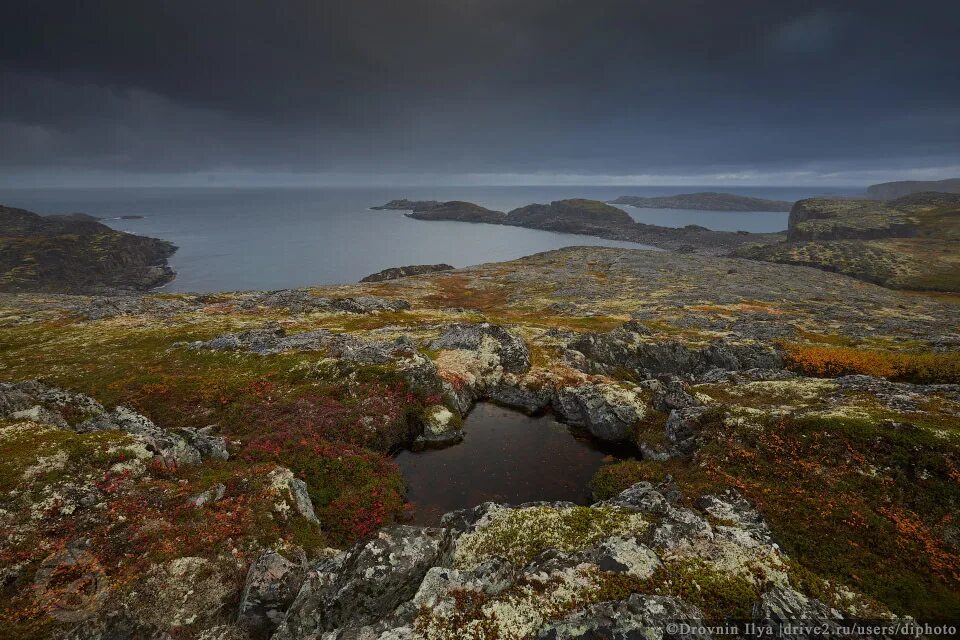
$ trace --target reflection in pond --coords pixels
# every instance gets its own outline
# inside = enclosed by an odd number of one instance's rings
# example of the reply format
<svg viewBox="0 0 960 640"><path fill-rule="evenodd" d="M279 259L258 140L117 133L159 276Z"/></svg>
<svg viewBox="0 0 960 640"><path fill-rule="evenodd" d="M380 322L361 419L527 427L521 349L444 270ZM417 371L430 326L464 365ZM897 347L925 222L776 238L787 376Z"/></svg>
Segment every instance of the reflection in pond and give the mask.
<svg viewBox="0 0 960 640"><path fill-rule="evenodd" d="M575 436L568 427L548 416L532 417L488 403L478 403L465 421L465 438L463 442L448 448L418 452L404 451L395 456L408 485L408 500L415 505L414 524L436 525L444 513L490 501L515 504L540 500L551 501L562 500L586 504L590 502L589 482L595 471L605 462L629 455L628 451L604 446L589 437Z"/></svg>

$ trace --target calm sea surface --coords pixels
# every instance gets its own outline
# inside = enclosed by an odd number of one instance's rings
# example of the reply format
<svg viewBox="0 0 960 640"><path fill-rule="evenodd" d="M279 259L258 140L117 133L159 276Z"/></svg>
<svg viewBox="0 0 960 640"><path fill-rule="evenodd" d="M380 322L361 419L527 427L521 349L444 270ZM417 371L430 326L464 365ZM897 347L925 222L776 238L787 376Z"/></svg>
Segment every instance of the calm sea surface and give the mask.
<svg viewBox="0 0 960 640"><path fill-rule="evenodd" d="M445 262L457 267L511 259L564 246L581 245L644 248L635 244L582 236L491 225L417 221L405 217L402 212L368 210L393 198L465 200L503 211L531 203L578 197L606 200L622 195L663 195L704 190L708 187L657 188L617 187L420 187L412 188L190 188L50 189L0 189L0 204L24 208L41 213L81 212L105 218L104 222L117 229L170 240L180 248L170 261L178 276L166 291L206 291L277 288L352 282L386 267ZM775 231L785 229L787 213L738 213L623 208L639 221L668 226L695 224L718 230ZM791 200L827 193L822 189L778 188L711 188L755 196ZM140 220L108 219L124 215L142 215ZM851 189L834 189L843 194Z"/></svg>

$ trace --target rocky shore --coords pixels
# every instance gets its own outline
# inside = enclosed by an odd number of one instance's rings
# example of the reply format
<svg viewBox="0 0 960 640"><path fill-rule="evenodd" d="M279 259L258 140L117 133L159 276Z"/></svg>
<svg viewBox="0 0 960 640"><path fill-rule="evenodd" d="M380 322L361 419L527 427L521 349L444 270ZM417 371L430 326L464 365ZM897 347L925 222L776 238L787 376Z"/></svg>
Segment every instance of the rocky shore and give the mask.
<svg viewBox="0 0 960 640"><path fill-rule="evenodd" d="M146 291L163 285L174 279L175 273L166 262L177 249L171 242L116 231L84 214L57 216L41 216L25 210L0 206L0 291L37 291L71 293L105 293L129 291Z"/></svg>
<svg viewBox="0 0 960 640"><path fill-rule="evenodd" d="M504 225L592 236L639 243L669 250L710 255L723 255L747 244L770 244L784 240L784 235L715 231L693 224L679 229L635 222L625 211L599 201L582 199L570 199L544 204L534 204L518 208L507 213L490 210L472 203L457 201L448 202L422 209L415 208L407 216L421 220L446 220Z"/></svg>
<svg viewBox="0 0 960 640"><path fill-rule="evenodd" d="M742 196L728 193L708 192L699 192L694 193L657 197L622 196L608 202L612 204L619 204L628 205L640 208L655 208L720 211L768 212L775 211L789 211L794 203L786 201Z"/></svg>
<svg viewBox="0 0 960 640"><path fill-rule="evenodd" d="M960 343L953 305L808 268L748 260L596 247L563 249L510 262L341 287L196 295L75 296L38 293L0 293L0 362L6 382L0 386L0 613L8 631L17 637L259 639L604 638L663 633L666 619L842 620L901 616L943 620L960 610L960 549L953 516L960 504ZM457 443L464 436L463 418L477 401L492 401L527 412L550 411L584 436L635 446L641 459L605 463L591 482L594 503L482 504L448 514L436 529L405 526L404 480L389 454L400 448Z"/></svg>

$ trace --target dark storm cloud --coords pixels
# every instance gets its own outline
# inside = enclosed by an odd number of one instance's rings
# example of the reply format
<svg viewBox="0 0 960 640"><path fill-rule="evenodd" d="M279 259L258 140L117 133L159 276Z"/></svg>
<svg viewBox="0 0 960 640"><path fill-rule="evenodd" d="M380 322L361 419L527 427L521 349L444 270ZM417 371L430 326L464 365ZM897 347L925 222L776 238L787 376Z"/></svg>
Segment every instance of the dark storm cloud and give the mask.
<svg viewBox="0 0 960 640"><path fill-rule="evenodd" d="M0 165L10 171L53 168L172 172L224 169L311 172L360 172L658 174L862 168L960 164L960 40L955 36L960 12L954 2L835 2L579 0L291 0L280 2L229 0L147 2L95 1L3 3L0 7Z"/></svg>

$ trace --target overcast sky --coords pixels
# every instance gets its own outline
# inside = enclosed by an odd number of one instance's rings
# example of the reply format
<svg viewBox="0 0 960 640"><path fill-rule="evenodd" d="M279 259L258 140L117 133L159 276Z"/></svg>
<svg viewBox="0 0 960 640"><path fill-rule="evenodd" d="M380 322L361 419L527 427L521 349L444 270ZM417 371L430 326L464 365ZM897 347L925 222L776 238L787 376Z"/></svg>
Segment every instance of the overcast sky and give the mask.
<svg viewBox="0 0 960 640"><path fill-rule="evenodd" d="M147 0L27 1L0 2L0 184L295 184L330 183L861 184L887 179L960 177L960 2L953 1L599 0Z"/></svg>

